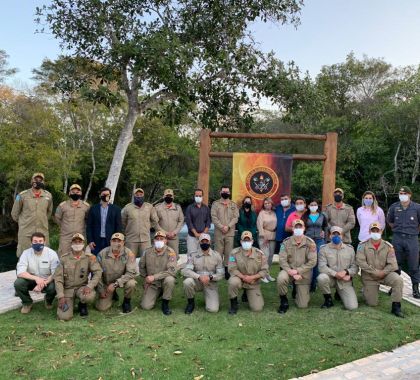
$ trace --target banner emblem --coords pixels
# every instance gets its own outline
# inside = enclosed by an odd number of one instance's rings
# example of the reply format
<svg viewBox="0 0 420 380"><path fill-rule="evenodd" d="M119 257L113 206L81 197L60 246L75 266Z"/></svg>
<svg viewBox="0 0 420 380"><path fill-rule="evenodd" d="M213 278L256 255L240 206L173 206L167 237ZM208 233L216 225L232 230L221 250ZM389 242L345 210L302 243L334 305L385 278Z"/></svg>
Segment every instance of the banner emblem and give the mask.
<svg viewBox="0 0 420 380"><path fill-rule="evenodd" d="M248 173L246 177L246 187L250 195L255 198L261 200L265 198L270 197L277 192L279 185L279 180L277 175L271 168L263 166L255 168Z"/></svg>

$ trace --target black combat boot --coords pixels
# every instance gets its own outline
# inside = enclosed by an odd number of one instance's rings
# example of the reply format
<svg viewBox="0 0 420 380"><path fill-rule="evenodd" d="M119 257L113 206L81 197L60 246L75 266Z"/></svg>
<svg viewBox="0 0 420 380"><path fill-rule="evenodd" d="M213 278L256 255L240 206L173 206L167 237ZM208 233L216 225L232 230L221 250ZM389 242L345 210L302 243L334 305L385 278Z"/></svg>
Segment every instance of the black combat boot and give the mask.
<svg viewBox="0 0 420 380"><path fill-rule="evenodd" d="M418 284L414 284L412 285L413 293L413 297L417 299L420 299L419 284L417 283Z"/></svg>
<svg viewBox="0 0 420 380"><path fill-rule="evenodd" d="M115 289L112 296L112 300L115 301L119 301L119 297L117 292Z"/></svg>
<svg viewBox="0 0 420 380"><path fill-rule="evenodd" d="M296 299L297 289L296 285L293 281L292 290L292 299Z"/></svg>
<svg viewBox="0 0 420 380"><path fill-rule="evenodd" d="M123 313L130 313L132 310L131 303L131 299L125 298L124 299L122 305L122 309Z"/></svg>
<svg viewBox="0 0 420 380"><path fill-rule="evenodd" d="M321 308L330 308L334 306L332 299L332 298L331 294L324 294L324 302L321 306Z"/></svg>
<svg viewBox="0 0 420 380"><path fill-rule="evenodd" d="M335 300L339 302L341 302L341 297L338 292L339 291L336 291L334 297Z"/></svg>
<svg viewBox="0 0 420 380"><path fill-rule="evenodd" d="M238 301L237 297L230 299L230 301L231 305L229 310L229 314L233 315L237 314L238 308Z"/></svg>
<svg viewBox="0 0 420 380"><path fill-rule="evenodd" d="M172 313L169 307L169 300L163 299L162 297L162 311L164 315L171 315Z"/></svg>
<svg viewBox="0 0 420 380"><path fill-rule="evenodd" d="M285 314L287 311L289 307L288 299L286 295L282 296L280 296L280 305L278 309L278 313L283 314Z"/></svg>
<svg viewBox="0 0 420 380"><path fill-rule="evenodd" d="M228 270L228 267L225 267L225 280L229 280L230 276L230 274Z"/></svg>
<svg viewBox="0 0 420 380"><path fill-rule="evenodd" d="M398 317L403 318L404 318L404 316L401 310L401 303L399 302L393 302L392 304L392 308L391 313Z"/></svg>
<svg viewBox="0 0 420 380"><path fill-rule="evenodd" d="M195 306L195 302L194 298L188 298L188 302L186 307L185 310L185 314L192 314L192 313L194 310Z"/></svg>
<svg viewBox="0 0 420 380"><path fill-rule="evenodd" d="M88 311L87 304L85 303L79 302L78 307L79 311L79 315L82 317L88 316Z"/></svg>
<svg viewBox="0 0 420 380"><path fill-rule="evenodd" d="M243 303L247 303L248 301L247 293L246 289L243 289L243 293L241 299L241 300Z"/></svg>

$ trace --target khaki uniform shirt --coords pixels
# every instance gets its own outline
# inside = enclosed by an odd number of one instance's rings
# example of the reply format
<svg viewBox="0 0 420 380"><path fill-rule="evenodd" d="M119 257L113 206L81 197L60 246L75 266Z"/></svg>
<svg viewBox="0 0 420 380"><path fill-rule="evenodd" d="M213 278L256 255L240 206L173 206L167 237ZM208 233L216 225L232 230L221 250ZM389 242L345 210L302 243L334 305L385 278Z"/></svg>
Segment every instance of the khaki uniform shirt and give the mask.
<svg viewBox="0 0 420 380"><path fill-rule="evenodd" d="M324 273L332 277L335 277L336 273L347 270L350 276L353 277L358 273L358 267L356 263L355 252L353 246L342 243L340 247L337 249L330 243L325 245L321 246L319 254L318 267L320 273ZM346 286L352 286L352 282L343 281L337 279L337 286L341 289Z"/></svg>
<svg viewBox="0 0 420 380"><path fill-rule="evenodd" d="M150 241L150 231L151 227L157 228L158 219L155 208L149 203L145 202L140 208L133 203L129 203L123 208L121 213L122 223L127 243L128 242L146 242Z"/></svg>
<svg viewBox="0 0 420 380"><path fill-rule="evenodd" d="M57 268L54 274L54 280L58 298L66 297L70 298L74 296L75 291L81 287L86 286L93 290L98 284L101 278L102 270L94 255L82 252L82 253L78 259L71 253L63 255L60 260L60 264ZM93 275L89 281L89 276L90 272Z"/></svg>
<svg viewBox="0 0 420 380"><path fill-rule="evenodd" d="M123 287L130 279L134 279L137 275L136 256L131 250L125 247L118 257L114 256L111 247L107 247L99 252L97 259L102 268L103 272L101 280L98 286L100 292L104 291L106 286L117 281L119 287Z"/></svg>
<svg viewBox="0 0 420 380"><path fill-rule="evenodd" d="M72 205L75 203L71 200L68 200L61 203L57 208L55 214L55 219L57 223L60 227L60 234L62 238L70 238L76 233L80 233L86 237L86 223L88 212L91 206L86 201L79 200L76 205Z"/></svg>
<svg viewBox="0 0 420 380"><path fill-rule="evenodd" d="M390 243L382 239L380 245L376 251L370 238L369 240L362 242L358 245L356 256L356 261L361 270L362 280L373 281L378 281L378 278L373 275L379 271L383 271L387 274L398 270L398 266L394 249L391 243Z"/></svg>
<svg viewBox="0 0 420 380"><path fill-rule="evenodd" d="M188 257L187 263L185 267L182 271L183 276L189 278L198 279L202 275L213 275L213 281L218 281L224 278L224 274L225 274L223 262L221 256L215 251L211 249L205 254L199 247L199 250Z"/></svg>
<svg viewBox="0 0 420 380"><path fill-rule="evenodd" d="M280 267L285 270L295 269L304 278L298 282L301 284L309 283L312 276L312 268L317 264L317 251L315 242L311 239L305 236L303 238L302 242L298 245L293 235L284 240L281 246L279 256Z"/></svg>
<svg viewBox="0 0 420 380"><path fill-rule="evenodd" d="M251 248L251 252L249 256L248 256L241 246L233 250L230 255L229 260L228 266L229 272L232 276L238 276L239 274L248 275L252 275L259 274L261 278L265 278L268 273L268 263L266 258L263 252L257 248L253 247ZM259 286L259 280L254 284L243 283L243 288L250 289L255 288Z"/></svg>
<svg viewBox="0 0 420 380"><path fill-rule="evenodd" d="M211 219L215 226L216 230L215 232L220 231L224 225L229 226L229 231L223 236L234 236L235 232L235 227L239 217L239 210L235 202L228 200L226 206L222 203L223 199L220 199L212 203L211 212Z"/></svg>
<svg viewBox="0 0 420 380"><path fill-rule="evenodd" d="M341 208L337 208L334 204L329 204L326 208L325 213L327 217L329 229L333 226L340 226L343 230L343 241L346 243L351 243L351 235L350 231L354 228L356 221L354 211L350 205L344 204Z"/></svg>
<svg viewBox="0 0 420 380"><path fill-rule="evenodd" d="M48 218L52 215L53 207L52 195L47 190L41 190L39 199L38 199L30 188L17 195L11 212L12 219L19 224L19 236L30 237L35 232L42 232L48 236L49 227L48 226Z"/></svg>
<svg viewBox="0 0 420 380"><path fill-rule="evenodd" d="M161 230L165 232L174 232L178 234L182 228L184 223L184 216L181 208L178 204L172 203L169 208L165 201L155 206L156 213L158 218L158 223L156 227L157 230Z"/></svg>
<svg viewBox="0 0 420 380"><path fill-rule="evenodd" d="M163 251L159 253L154 247L147 249L142 257L141 257L139 265L140 274L144 279L146 276L153 275L155 278L155 282L163 279L169 276L175 277L177 272L177 263L176 254L172 248L165 246Z"/></svg>

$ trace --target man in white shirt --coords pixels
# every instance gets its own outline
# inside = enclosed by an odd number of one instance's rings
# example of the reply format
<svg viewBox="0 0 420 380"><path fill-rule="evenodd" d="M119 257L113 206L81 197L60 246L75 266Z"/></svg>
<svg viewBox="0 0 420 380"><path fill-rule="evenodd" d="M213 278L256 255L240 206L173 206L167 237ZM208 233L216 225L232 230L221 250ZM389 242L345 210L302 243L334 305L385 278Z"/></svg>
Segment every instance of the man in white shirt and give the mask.
<svg viewBox="0 0 420 380"><path fill-rule="evenodd" d="M42 292L46 293L45 298L45 306L48 310L52 308L52 304L56 294L55 286L53 278L54 273L59 263L59 259L57 253L51 249L45 246L46 236L42 233L36 232L31 235L31 248L24 250L20 257L16 268L17 274L17 278L14 284L16 294L22 301L22 305L21 314L28 314L32 308L33 301L28 291Z"/></svg>

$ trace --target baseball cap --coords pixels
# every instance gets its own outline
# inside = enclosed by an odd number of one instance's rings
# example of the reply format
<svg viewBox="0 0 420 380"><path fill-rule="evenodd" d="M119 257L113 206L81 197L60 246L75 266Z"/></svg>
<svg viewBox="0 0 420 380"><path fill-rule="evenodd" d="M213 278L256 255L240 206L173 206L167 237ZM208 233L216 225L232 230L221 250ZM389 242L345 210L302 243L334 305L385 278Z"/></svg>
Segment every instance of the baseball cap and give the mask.
<svg viewBox="0 0 420 380"><path fill-rule="evenodd" d="M124 241L125 240L125 236L121 233L114 233L111 238L111 240L114 239L118 239L122 241Z"/></svg>
<svg viewBox="0 0 420 380"><path fill-rule="evenodd" d="M164 192L164 196L169 195L175 196L174 195L174 193L172 189L165 189Z"/></svg>
<svg viewBox="0 0 420 380"><path fill-rule="evenodd" d="M403 192L405 193L412 194L412 190L407 186L402 186L399 190L399 192Z"/></svg>
<svg viewBox="0 0 420 380"><path fill-rule="evenodd" d="M332 226L330 229L330 233L339 232L341 234L343 233L343 229L341 227L337 226Z"/></svg>
<svg viewBox="0 0 420 380"><path fill-rule="evenodd" d="M210 241L211 239L210 235L206 233L201 233L203 234L200 234L199 239L200 243L202 240L206 240Z"/></svg>
<svg viewBox="0 0 420 380"><path fill-rule="evenodd" d="M154 236L155 238L160 236L166 238L166 233L164 231L160 230L156 232Z"/></svg>
<svg viewBox="0 0 420 380"><path fill-rule="evenodd" d="M299 219L297 219L292 222L292 227L294 227L298 224L302 224L300 225L305 226L305 222L304 224L303 220Z"/></svg>
<svg viewBox="0 0 420 380"><path fill-rule="evenodd" d="M34 173L32 177L32 179L37 178L35 177L39 177L43 179L44 181L45 179L45 177L43 173L39 172L35 173Z"/></svg>
<svg viewBox="0 0 420 380"><path fill-rule="evenodd" d="M253 240L253 237L251 232L249 231L244 231L241 235L241 240L245 240L243 239L248 238L252 240Z"/></svg>
<svg viewBox="0 0 420 380"><path fill-rule="evenodd" d="M376 222L372 222L369 226L369 230L373 229L374 228L379 228L377 229L382 230L382 225L381 227L380 223Z"/></svg>
<svg viewBox="0 0 420 380"><path fill-rule="evenodd" d="M140 192L144 194L144 190L141 188L137 188L133 191L133 195L134 194L138 192Z"/></svg>
<svg viewBox="0 0 420 380"><path fill-rule="evenodd" d="M339 192L342 194L344 194L344 192L342 188L336 188L334 191L334 193Z"/></svg>
<svg viewBox="0 0 420 380"><path fill-rule="evenodd" d="M73 184L72 186L71 184L69 191L74 190L72 189L77 189L81 191L82 191L82 190L81 186L77 184Z"/></svg>
<svg viewBox="0 0 420 380"><path fill-rule="evenodd" d="M85 237L80 233L75 233L72 237L72 241L76 239L81 239L79 240L85 241Z"/></svg>

